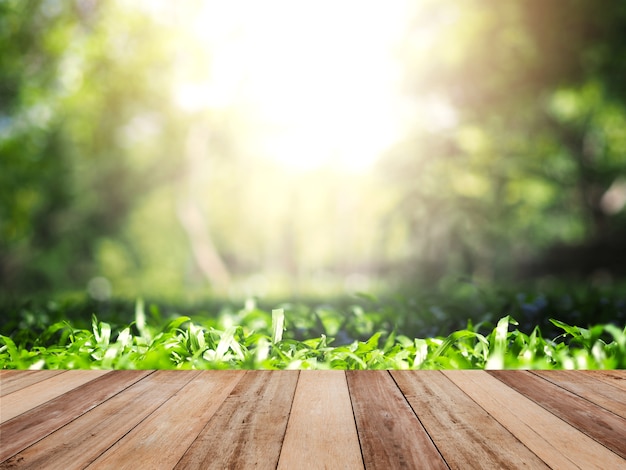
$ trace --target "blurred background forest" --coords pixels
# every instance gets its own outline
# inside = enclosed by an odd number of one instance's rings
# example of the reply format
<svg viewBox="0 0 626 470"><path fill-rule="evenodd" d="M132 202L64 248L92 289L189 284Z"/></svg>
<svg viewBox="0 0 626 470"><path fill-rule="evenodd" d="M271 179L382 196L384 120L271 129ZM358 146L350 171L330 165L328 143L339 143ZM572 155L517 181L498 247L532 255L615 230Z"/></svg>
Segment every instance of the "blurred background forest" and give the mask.
<svg viewBox="0 0 626 470"><path fill-rule="evenodd" d="M626 273L626 1L578 0L359 2L220 2L186 1L0 0L0 289L5 296L87 291L92 298L195 295L298 297L427 288L458 277L487 284L547 279L573 279L598 285L619 285Z"/></svg>

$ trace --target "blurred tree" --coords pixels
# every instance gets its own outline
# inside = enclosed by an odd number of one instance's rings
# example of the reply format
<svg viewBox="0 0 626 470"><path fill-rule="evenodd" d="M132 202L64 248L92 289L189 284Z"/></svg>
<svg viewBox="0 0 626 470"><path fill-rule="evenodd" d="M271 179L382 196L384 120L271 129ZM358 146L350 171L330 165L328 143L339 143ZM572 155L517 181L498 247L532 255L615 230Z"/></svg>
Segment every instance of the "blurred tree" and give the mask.
<svg viewBox="0 0 626 470"><path fill-rule="evenodd" d="M626 260L603 256L599 250L625 250L626 228L623 204L607 204L610 190L616 202L626 170L626 148L623 132L626 122L626 6L623 2L572 0L557 2L526 0L520 2L434 1L421 7L409 35L407 85L424 109L425 130L391 154L385 162L388 177L403 187L404 198L396 211L410 226L408 242L414 247L413 263L427 277L437 278L449 271L493 277L510 273L515 263L526 266L528 273L546 272L588 274L601 268L617 273ZM556 244L570 244L572 253L546 251ZM542 261L529 262L543 252Z"/></svg>
<svg viewBox="0 0 626 470"><path fill-rule="evenodd" d="M26 273L25 265L37 258L31 247L38 246L43 250L50 246L62 220L58 219L60 209L67 205L71 195L64 176L69 170L68 158L60 152L64 142L58 129L63 125L56 117L58 86L56 73L67 39L63 33L66 16L42 8L39 2L0 2L0 115L0 155L2 166L0 173L0 232L0 284L9 291L28 278L33 286L49 282L38 268ZM47 34L42 34L42 28L52 25L51 16L57 16L58 21Z"/></svg>
<svg viewBox="0 0 626 470"><path fill-rule="evenodd" d="M139 12L120 14L116 4L78 0L71 2L4 1L0 3L0 155L2 159L0 221L0 284L7 290L35 290L65 286L82 286L94 273L95 251L102 238L118 234L135 204L150 191L179 176L176 145L184 136L184 122L176 121L171 109L168 77L161 73L176 56L166 46L154 46L165 30ZM141 156L131 144L144 132L160 138L152 149Z"/></svg>

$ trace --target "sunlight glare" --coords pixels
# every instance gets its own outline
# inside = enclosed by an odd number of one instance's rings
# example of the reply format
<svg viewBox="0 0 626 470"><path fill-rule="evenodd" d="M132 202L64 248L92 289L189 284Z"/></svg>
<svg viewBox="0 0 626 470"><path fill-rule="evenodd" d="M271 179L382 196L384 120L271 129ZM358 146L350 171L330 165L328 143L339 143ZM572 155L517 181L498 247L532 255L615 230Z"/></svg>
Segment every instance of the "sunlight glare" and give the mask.
<svg viewBox="0 0 626 470"><path fill-rule="evenodd" d="M399 138L403 129L402 104L398 83L400 78L399 64L393 59L394 47L404 30L407 10L405 2L341 1L294 2L284 1L256 2L209 2L203 3L192 30L204 47L211 72L205 77L182 77L177 83L175 92L179 107L189 111L229 107L247 115L254 124L254 134L245 136L261 154L302 171L330 164L357 171L369 167L381 153Z"/></svg>

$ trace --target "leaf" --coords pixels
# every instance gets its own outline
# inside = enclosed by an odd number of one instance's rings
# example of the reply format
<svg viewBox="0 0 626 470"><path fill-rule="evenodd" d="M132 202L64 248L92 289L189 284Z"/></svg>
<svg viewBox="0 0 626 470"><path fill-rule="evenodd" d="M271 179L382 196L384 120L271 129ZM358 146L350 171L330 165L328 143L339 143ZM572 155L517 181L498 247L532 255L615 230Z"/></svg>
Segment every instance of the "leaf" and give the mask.
<svg viewBox="0 0 626 470"><path fill-rule="evenodd" d="M483 336L472 331L466 330L461 330L453 333L448 336L434 353L431 357L432 360L444 354L449 347L456 342L462 339L473 337L478 338Z"/></svg>
<svg viewBox="0 0 626 470"><path fill-rule="evenodd" d="M140 335L149 340L150 338L149 332L146 326L146 317L145 313L144 302L142 298L138 298L136 302L135 311L135 322Z"/></svg>
<svg viewBox="0 0 626 470"><path fill-rule="evenodd" d="M581 338L586 330L575 326L571 326L561 321L551 318L550 321L552 323L556 326L564 330L568 334L577 339Z"/></svg>
<svg viewBox="0 0 626 470"><path fill-rule="evenodd" d="M131 329L127 327L122 330L119 334L116 342L122 349L127 347L131 345L132 343L132 336L130 330Z"/></svg>
<svg viewBox="0 0 626 470"><path fill-rule="evenodd" d="M493 347L490 353L485 366L486 369L504 369L505 355L508 343L508 328L510 323L516 325L518 324L510 315L502 318L498 321L497 325L492 334Z"/></svg>
<svg viewBox="0 0 626 470"><path fill-rule="evenodd" d="M93 329L93 333L97 343L100 347L104 348L108 347L110 342L111 332L111 327L109 323L103 322L98 322L94 314L92 323Z"/></svg>
<svg viewBox="0 0 626 470"><path fill-rule="evenodd" d="M0 339L5 343L4 347L0 348L0 353L5 348L6 348L12 361L16 361L18 359L19 355L18 349L16 345L13 340L9 337L8 336L0 335Z"/></svg>
<svg viewBox="0 0 626 470"><path fill-rule="evenodd" d="M165 329L165 331L171 331L176 329L180 327L185 323L190 321L191 319L190 317L186 316L181 316L176 318L169 322Z"/></svg>
<svg viewBox="0 0 626 470"><path fill-rule="evenodd" d="M221 338L217 346L216 351L216 360L222 360L226 354L229 348L233 350L237 356L241 359L243 359L243 352L240 346L234 338L235 334L240 327L236 326L232 326L223 333Z"/></svg>
<svg viewBox="0 0 626 470"><path fill-rule="evenodd" d="M419 369L426 360L428 356L428 345L426 340L422 339L415 339L414 343L415 345L415 356L413 366L414 369Z"/></svg>
<svg viewBox="0 0 626 470"><path fill-rule="evenodd" d="M272 343L276 344L276 343L281 341L282 339L284 327L284 309L280 308L281 309L276 309L272 310Z"/></svg>
<svg viewBox="0 0 626 470"><path fill-rule="evenodd" d="M383 349L385 352L388 351L394 346L395 342L396 334L394 329L389 335L385 342Z"/></svg>

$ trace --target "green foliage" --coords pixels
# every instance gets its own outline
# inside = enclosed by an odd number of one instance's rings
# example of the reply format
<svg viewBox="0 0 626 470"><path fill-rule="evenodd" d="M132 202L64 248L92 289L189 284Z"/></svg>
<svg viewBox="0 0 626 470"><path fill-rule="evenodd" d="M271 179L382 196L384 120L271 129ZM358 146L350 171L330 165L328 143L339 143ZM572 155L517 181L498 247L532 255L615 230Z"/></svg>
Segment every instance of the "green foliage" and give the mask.
<svg viewBox="0 0 626 470"><path fill-rule="evenodd" d="M569 325L556 319L551 322L564 333L552 340L544 338L537 326L529 335L511 327L519 324L510 316L502 317L494 328L468 323L465 329L454 331L446 337L413 338L393 332L377 331L365 340L355 340L333 347L334 337L325 333L313 338L298 340L289 335L283 338L283 326L291 321L282 308L267 312L250 303L236 315L228 314L202 322L194 321L188 316L178 316L167 321L159 320L147 321L142 302L138 302L135 311L135 322L115 328L93 315L91 329L76 328L66 321L53 323L40 334L29 337L23 331L11 336L0 335L0 369L304 369L497 369L510 368L605 369L626 368L626 330L611 324L593 326L587 329ZM328 316L333 311L330 307L324 310Z"/></svg>
<svg viewBox="0 0 626 470"><path fill-rule="evenodd" d="M616 79L624 75L625 61L614 59L625 55L626 8L623 3L574 1L556 2L528 1L520 2L439 0L425 3L428 14L417 15L412 33L418 34L428 24L438 24L439 32L431 41L417 41L405 50L410 71L407 77L419 101L447 108L451 118L430 129L419 130L387 157L381 172L404 194L391 221L405 226L417 276L425 282L449 272L463 272L485 278L506 278L515 270L527 275L547 274L588 276L601 269L623 276L624 261L615 254L623 251L626 229L622 204L612 208L606 203L612 187L618 187L626 166L623 132L626 109L626 81ZM587 249L570 256L545 257L550 248L561 243ZM429 125L432 113L423 117Z"/></svg>
<svg viewBox="0 0 626 470"><path fill-rule="evenodd" d="M224 59L220 47L198 38L192 26L204 2L123 2L3 0L0 9L0 293L27 293L82 289L93 278L109 280L116 296L206 290L207 283L179 215L185 198L197 201L212 243L233 274L234 288L244 296L262 294L269 289L311 292L378 288L377 282L361 287L368 278L381 280L382 288L416 280L433 285L448 273L462 273L481 279L502 279L555 243L594 244L589 258L560 256L553 269L571 259L573 274L625 275L621 257L626 223L623 201L626 145L626 60L626 8L623 1L518 2L430 0L415 5L415 18L407 19L407 38L397 49L404 66L404 89L415 96L406 111L417 124L369 175L350 175L324 170L296 176L259 157L260 148L248 148L262 132L247 107L210 106L200 111L184 110L176 96L189 83L213 83L219 93ZM320 311L319 318L332 332L336 318ZM193 127L209 132L195 146ZM310 142L298 138L305 153ZM368 317L359 317L366 330Z"/></svg>

